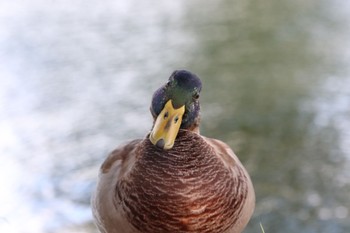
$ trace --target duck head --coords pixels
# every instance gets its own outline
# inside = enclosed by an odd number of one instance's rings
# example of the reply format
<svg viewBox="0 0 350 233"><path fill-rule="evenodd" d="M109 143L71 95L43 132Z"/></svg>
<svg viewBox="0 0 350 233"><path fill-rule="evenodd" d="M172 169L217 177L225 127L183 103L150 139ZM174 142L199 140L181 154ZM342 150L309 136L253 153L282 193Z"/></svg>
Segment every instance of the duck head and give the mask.
<svg viewBox="0 0 350 233"><path fill-rule="evenodd" d="M153 96L150 110L154 119L154 124L149 137L150 141L156 146L163 149L171 149L173 146L178 133L179 129L193 130L198 129L199 121L199 112L200 110L199 97L202 86L200 79L194 74L185 70L175 70L169 78L168 82L157 90L156 91Z"/></svg>

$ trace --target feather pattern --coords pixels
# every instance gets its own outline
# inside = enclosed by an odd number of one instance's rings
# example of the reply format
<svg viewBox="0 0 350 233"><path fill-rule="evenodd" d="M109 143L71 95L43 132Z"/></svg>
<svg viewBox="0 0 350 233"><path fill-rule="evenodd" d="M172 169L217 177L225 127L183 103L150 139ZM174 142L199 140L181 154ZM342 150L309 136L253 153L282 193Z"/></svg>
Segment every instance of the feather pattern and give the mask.
<svg viewBox="0 0 350 233"><path fill-rule="evenodd" d="M135 140L117 149L106 159L101 168L100 179L93 202L94 214L98 228L105 233L157 233L162 232L197 233L237 233L241 232L249 220L254 209L255 200L253 187L248 174L238 159L229 147L221 141L204 137L194 132L187 130L179 130L173 149L165 150L155 147L148 138L141 140Z"/></svg>

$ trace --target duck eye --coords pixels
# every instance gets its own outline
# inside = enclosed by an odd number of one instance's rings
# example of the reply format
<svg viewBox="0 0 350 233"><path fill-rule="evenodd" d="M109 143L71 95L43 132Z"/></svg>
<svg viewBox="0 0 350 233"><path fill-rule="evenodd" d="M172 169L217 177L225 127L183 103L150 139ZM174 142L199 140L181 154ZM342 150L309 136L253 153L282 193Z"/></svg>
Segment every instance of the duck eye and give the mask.
<svg viewBox="0 0 350 233"><path fill-rule="evenodd" d="M174 120L175 124L177 123L179 119L177 115Z"/></svg>
<svg viewBox="0 0 350 233"><path fill-rule="evenodd" d="M194 99L198 99L199 97L199 93L196 92L193 96Z"/></svg>

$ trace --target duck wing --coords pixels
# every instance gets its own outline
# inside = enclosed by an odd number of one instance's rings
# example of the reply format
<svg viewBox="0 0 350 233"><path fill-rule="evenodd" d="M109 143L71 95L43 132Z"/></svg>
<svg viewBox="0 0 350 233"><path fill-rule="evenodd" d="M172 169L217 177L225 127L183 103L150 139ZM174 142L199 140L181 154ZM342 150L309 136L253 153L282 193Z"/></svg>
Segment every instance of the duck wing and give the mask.
<svg viewBox="0 0 350 233"><path fill-rule="evenodd" d="M126 179L128 174L132 169L136 161L137 155L137 149L142 139L137 139L123 145L114 150L110 154L101 166L96 190L92 197L92 209L96 225L101 233L138 233L138 231L128 222L126 217L123 214L123 210L120 203L116 202L116 189L120 180Z"/></svg>
<svg viewBox="0 0 350 233"><path fill-rule="evenodd" d="M232 179L235 187L237 187L236 189L235 198L241 199L237 201L238 205L236 206L234 214L237 219L234 225L226 233L241 233L249 221L254 211L255 205L255 194L252 182L248 173L242 164L239 159L232 150L227 144L219 140L205 137L203 137L206 142L214 149L215 153L223 163L231 172Z"/></svg>

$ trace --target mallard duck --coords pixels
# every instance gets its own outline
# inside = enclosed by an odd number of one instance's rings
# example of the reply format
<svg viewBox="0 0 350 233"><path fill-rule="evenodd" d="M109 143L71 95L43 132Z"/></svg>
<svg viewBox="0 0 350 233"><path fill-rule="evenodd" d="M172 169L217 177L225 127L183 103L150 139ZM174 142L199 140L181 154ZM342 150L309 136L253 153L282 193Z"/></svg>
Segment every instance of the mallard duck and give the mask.
<svg viewBox="0 0 350 233"><path fill-rule="evenodd" d="M199 131L200 111L199 97L202 85L200 79L193 73L183 70L179 70L172 73L167 83L158 89L153 96L150 109L154 119L152 130L145 138L131 141L113 151L102 164L96 191L92 200L93 213L97 227L104 233L239 233L244 229L253 212L255 204L255 195L251 180L247 172L229 146L221 141L202 136Z"/></svg>

